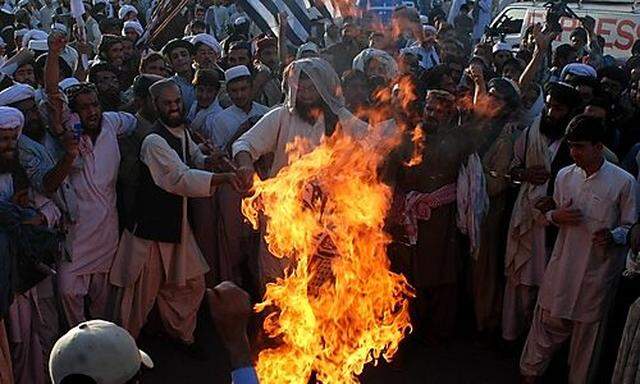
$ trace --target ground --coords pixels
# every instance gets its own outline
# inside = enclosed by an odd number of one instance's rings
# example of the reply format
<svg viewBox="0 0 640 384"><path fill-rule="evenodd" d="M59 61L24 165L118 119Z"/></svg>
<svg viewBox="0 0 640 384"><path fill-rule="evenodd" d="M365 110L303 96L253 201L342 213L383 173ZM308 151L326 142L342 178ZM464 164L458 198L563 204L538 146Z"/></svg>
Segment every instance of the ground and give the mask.
<svg viewBox="0 0 640 384"><path fill-rule="evenodd" d="M501 356L494 348L486 347L479 343L471 341L469 336L462 336L447 345L440 347L427 347L415 341L409 341L403 345L397 362L392 364L382 363L375 367L367 367L361 377L362 384L411 384L415 383L460 384L487 384L518 383L517 358ZM146 373L143 383L194 383L221 384L230 382L228 363L223 347L207 315L202 311L196 336L199 343L204 346L208 355L206 361L199 361L190 357L162 337L145 335L140 339L140 347L151 355L157 367Z"/></svg>

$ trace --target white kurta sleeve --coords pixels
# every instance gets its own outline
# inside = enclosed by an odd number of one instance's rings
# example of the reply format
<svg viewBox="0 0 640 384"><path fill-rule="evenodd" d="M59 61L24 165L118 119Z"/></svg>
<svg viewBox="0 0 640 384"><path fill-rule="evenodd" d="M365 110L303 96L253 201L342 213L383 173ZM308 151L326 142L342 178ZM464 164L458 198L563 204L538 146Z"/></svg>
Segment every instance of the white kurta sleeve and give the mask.
<svg viewBox="0 0 640 384"><path fill-rule="evenodd" d="M132 114L125 112L105 112L103 115L103 119L107 119L107 123L111 125L118 136L126 136L132 133L135 129L137 125L137 119Z"/></svg>
<svg viewBox="0 0 640 384"><path fill-rule="evenodd" d="M189 137L188 141L188 145L190 157L193 163L196 167L200 169L204 169L206 156L202 152L198 145Z"/></svg>
<svg viewBox="0 0 640 384"><path fill-rule="evenodd" d="M244 151L249 153L254 161L264 154L275 151L278 138L278 132L280 128L280 113L287 113L283 106L273 110L268 113L258 121L255 125L236 140L232 145L232 154L234 157L240 152Z"/></svg>
<svg viewBox="0 0 640 384"><path fill-rule="evenodd" d="M636 199L636 193L637 183L630 177L628 181L625 183L620 195L619 205L620 219L620 225L612 230L612 233L615 243L621 245L625 246L628 232L631 227L637 220Z"/></svg>
<svg viewBox="0 0 640 384"><path fill-rule="evenodd" d="M148 166L152 177L156 185L168 192L179 195L189 197L204 197L211 196L213 192L211 184L212 173L196 169L191 169L180 159L178 155L168 144L163 138L155 134L150 134L144 140L141 147L140 157L142 162Z"/></svg>

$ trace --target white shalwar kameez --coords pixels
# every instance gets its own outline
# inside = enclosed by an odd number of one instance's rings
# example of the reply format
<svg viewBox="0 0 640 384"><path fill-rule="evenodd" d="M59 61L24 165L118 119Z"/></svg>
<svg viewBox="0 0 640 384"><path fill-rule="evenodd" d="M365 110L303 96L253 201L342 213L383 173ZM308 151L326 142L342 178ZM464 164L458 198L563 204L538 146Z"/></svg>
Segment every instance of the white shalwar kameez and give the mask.
<svg viewBox="0 0 640 384"><path fill-rule="evenodd" d="M157 304L162 322L169 335L187 344L194 342L193 334L196 324L197 312L205 290L204 275L209 268L197 244L187 217L188 208L187 198L212 196L214 190L211 186L212 173L197 169L189 168L163 137L152 133L143 140L140 155L141 161L148 167L152 177L157 186L170 193L183 196L182 213L181 242L177 244L147 240L135 236L128 231L124 231L109 279L112 284L123 289L122 299L119 316L124 328L137 338L153 306ZM191 160L196 167L200 168L204 166L205 157L194 142L189 138L185 138L185 130L181 128L167 128L171 134L180 139L184 148L188 148Z"/></svg>
<svg viewBox="0 0 640 384"><path fill-rule="evenodd" d="M353 136L357 139L364 139L368 129L368 125L351 114L344 106L344 100L341 94L338 76L329 63L322 59L316 58L308 58L294 61L285 71L287 78L288 90L284 105L274 108L268 113L252 128L235 141L232 146L232 153L234 157L240 152L247 152L255 162L260 156L270 153L274 154L272 165L269 172L269 177L273 177L288 163L287 144L291 143L297 138L308 139L309 149L312 149L320 144L322 138L325 134L325 124L324 115L320 115L313 125L301 118L295 111L296 94L300 73L304 72L312 81L323 101L338 118L343 133ZM268 252L266 244L263 237L260 245L259 268L260 278L262 286L267 282L281 276L286 265L286 260L276 258Z"/></svg>
<svg viewBox="0 0 640 384"><path fill-rule="evenodd" d="M505 272L506 280L502 319L502 335L505 340L516 340L525 329L525 321L531 319L537 295L537 289L541 285L545 267L551 251L546 248L545 231L547 222L543 214L535 208L537 200L547 195L548 181L541 185L535 185L525 182L521 187L512 214L508 234L505 261ZM518 139L515 145L512 168L542 166L550 173L551 165L560 147L562 138L552 142L540 132L540 116Z"/></svg>
<svg viewBox="0 0 640 384"><path fill-rule="evenodd" d="M207 120L211 117L215 116L224 110L221 106L217 97L207 108L200 108L198 102L194 102L188 112L187 116L187 120L192 130L203 134L203 129Z"/></svg>
<svg viewBox="0 0 640 384"><path fill-rule="evenodd" d="M587 177L585 171L574 164L564 168L558 174L555 185L554 199L558 207L569 206L579 209L583 216L581 224L574 226L561 226L551 258L545 272L533 321L521 359L520 366L522 374L532 376L543 375L554 352L570 337L569 372L569 383L586 383L592 355L596 342L598 329L607 300L611 300L612 288L624 268L626 235L629 229L636 220L636 181L630 174L605 160L597 172ZM605 247L592 245L593 233L605 228L610 229L615 243ZM551 211L546 217L551 218Z"/></svg>
<svg viewBox="0 0 640 384"><path fill-rule="evenodd" d="M253 102L250 111L247 113L235 105L230 106L218 114L208 118L205 124L203 132L208 139L218 148L222 149L226 147L236 134L239 126L252 117L265 115L270 108L258 103Z"/></svg>
<svg viewBox="0 0 640 384"><path fill-rule="evenodd" d="M128 134L135 129L137 121L133 115L122 112L103 112L100 131L94 144L86 134L80 138L80 154L74 163L68 179L75 192L78 208L77 218L70 228L67 237L67 246L70 252L71 261L60 262L57 280L62 306L70 326L74 326L85 320L85 297L89 296L91 300L90 313L92 317L105 317L109 291L108 273L118 247L119 233L116 203L116 184L120 158L118 143L118 136Z"/></svg>

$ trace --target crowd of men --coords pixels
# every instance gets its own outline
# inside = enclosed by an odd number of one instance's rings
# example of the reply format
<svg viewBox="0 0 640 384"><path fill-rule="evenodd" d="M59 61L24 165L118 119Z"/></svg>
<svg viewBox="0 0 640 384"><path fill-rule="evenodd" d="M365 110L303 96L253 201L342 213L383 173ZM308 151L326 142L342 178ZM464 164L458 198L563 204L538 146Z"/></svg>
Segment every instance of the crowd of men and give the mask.
<svg viewBox="0 0 640 384"><path fill-rule="evenodd" d="M389 247L390 267L405 275L417 293L411 304L413 333L408 336L428 345L446 345L473 317L473 339L502 341L499 348L519 357L523 383L539 382L553 358L568 341L568 382L589 383L608 369L606 381L635 382L640 357L634 348L638 295L637 177L640 171L640 44L635 44L627 60L611 57L591 18L570 33L570 42L552 44L557 35L546 25L531 25L517 51L498 38L481 37L491 13L484 1L475 5L454 2L449 14L435 7L426 17L403 5L395 9L387 25L365 13L322 22L324 34L315 34L299 47L276 37L275 31L261 31L242 8L232 1L192 0L160 34L153 19L155 1L85 1L82 22L71 16L69 0L0 0L0 383L121 383L140 379L140 367L154 364L134 346L153 310L177 349L197 359L203 352L194 338L200 308L206 296L233 363L235 383L255 382L246 329L250 298L258 302L266 284L284 275L285 264L270 254L259 230L257 232L243 218L240 207L256 176L274 178L288 164L287 146L299 136L316 146L327 136L352 135L358 142L378 135L399 135L400 144L387 154L379 176L394 189L386 228L393 241ZM104 354L91 354L92 343L120 340L114 347L100 347ZM287 13L278 14L278 36L287 36Z"/></svg>

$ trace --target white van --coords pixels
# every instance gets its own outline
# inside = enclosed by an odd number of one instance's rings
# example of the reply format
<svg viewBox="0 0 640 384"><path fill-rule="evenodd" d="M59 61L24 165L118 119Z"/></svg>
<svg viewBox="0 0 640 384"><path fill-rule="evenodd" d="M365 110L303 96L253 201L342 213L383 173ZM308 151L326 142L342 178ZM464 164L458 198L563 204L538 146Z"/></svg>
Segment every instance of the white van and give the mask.
<svg viewBox="0 0 640 384"><path fill-rule="evenodd" d="M595 33L605 38L605 54L609 54L618 59L624 59L631 56L631 48L636 39L640 38L640 9L634 9L634 3L629 3L600 2L598 3L569 3L568 5L580 18L589 15L596 20ZM492 20L491 27L500 27L506 33L505 41L514 47L518 47L526 29L530 25L544 22L547 10L541 2L515 2L506 7ZM563 32L556 42L569 42L570 32L580 24L578 20L564 17L560 20ZM511 19L511 21L505 21L503 15Z"/></svg>

